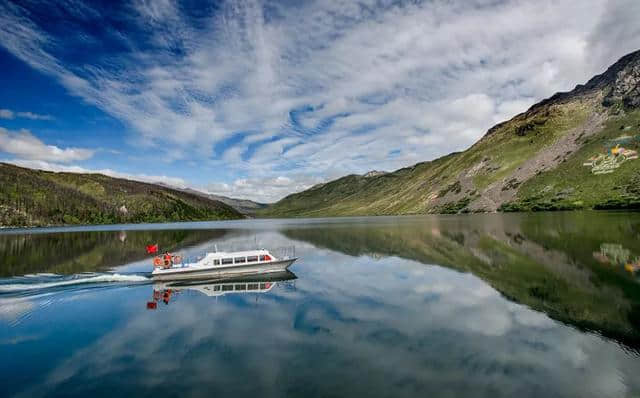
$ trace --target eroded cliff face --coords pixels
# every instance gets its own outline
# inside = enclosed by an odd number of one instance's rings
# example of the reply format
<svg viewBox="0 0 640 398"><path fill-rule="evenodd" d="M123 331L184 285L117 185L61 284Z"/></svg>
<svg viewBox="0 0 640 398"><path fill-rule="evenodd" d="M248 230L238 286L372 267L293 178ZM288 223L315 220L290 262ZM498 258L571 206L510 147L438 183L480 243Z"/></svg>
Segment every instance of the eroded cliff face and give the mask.
<svg viewBox="0 0 640 398"><path fill-rule="evenodd" d="M634 140L634 134L639 134L640 130L634 121L637 110L640 106L640 50L622 58L603 73L591 79L584 85L580 85L570 92L557 94L533 106L526 112L504 123L492 132L501 131L523 137L533 134L557 115L567 110L572 113L579 109L584 113L571 128L557 129L554 139L521 164L507 176L494 182L481 191L477 198L468 205L467 209L471 211L495 211L505 204L518 199L522 184L554 170L563 169L571 158L590 158L583 154L583 148L596 141L600 141L605 147L608 139L616 139L610 132L605 131L610 124L620 122L620 128L632 141L624 143L636 149L640 140ZM541 187L546 190L553 190L555 184L552 182ZM569 188L561 196L571 196L566 194L575 192L575 188ZM585 202L577 194L574 203ZM606 183L607 177L596 177ZM577 167L573 164L567 167ZM574 181L578 186L580 181ZM594 176L581 176L587 178Z"/></svg>
<svg viewBox="0 0 640 398"><path fill-rule="evenodd" d="M620 100L626 108L636 108L640 107L640 51L632 53L628 62L620 70L616 71L615 76L610 85L611 86L605 98L605 105L612 104Z"/></svg>

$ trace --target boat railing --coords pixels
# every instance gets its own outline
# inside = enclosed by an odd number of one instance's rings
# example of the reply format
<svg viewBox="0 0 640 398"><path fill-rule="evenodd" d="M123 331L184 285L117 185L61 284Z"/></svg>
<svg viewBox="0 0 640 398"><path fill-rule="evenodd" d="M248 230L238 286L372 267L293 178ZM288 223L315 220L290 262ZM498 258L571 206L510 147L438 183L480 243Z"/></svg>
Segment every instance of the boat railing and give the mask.
<svg viewBox="0 0 640 398"><path fill-rule="evenodd" d="M252 245L252 246L239 244L231 245L214 245L209 249L207 249L198 256L188 256L188 258L198 261L202 259L208 252L227 252L229 253L234 252L258 250L267 250L276 257L280 259L286 259L295 257L295 246L288 246L276 247L276 248Z"/></svg>
<svg viewBox="0 0 640 398"><path fill-rule="evenodd" d="M209 251L207 251L197 254L184 255L181 253L173 253L171 263L171 267L181 267L190 264L196 263L203 259ZM266 249L277 258L283 260L294 258L296 253L295 246L287 246L283 247L271 248ZM231 249L226 247L221 251L230 252L240 251L259 250L263 248L255 249L257 248L249 249L244 248L242 249L237 249L235 248Z"/></svg>

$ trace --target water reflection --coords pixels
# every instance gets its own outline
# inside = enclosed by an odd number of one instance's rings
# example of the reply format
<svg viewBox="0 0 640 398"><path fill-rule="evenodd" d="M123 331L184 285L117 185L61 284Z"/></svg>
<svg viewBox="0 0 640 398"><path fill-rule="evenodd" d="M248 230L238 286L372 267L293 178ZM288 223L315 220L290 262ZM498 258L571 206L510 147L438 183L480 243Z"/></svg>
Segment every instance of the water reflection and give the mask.
<svg viewBox="0 0 640 398"><path fill-rule="evenodd" d="M207 396L214 392L236 396L406 396L554 396L607 397L632 396L640 394L640 362L637 352L638 277L623 266L640 254L640 215L599 213L533 215L491 215L460 217L414 217L270 222L208 232L220 234L176 243L177 250L200 250L206 247L233 248L248 244L270 247L295 245L301 260L294 265L295 284L279 279L268 288L256 280L217 281L173 286L134 281L101 283L74 289L35 290L28 295L0 294L0 334L0 367L0 382L6 396L79 396L126 395ZM122 263L115 272L129 271L134 265ZM158 303L155 312L145 309L146 302ZM110 239L122 245L117 231L112 231ZM128 230L125 242L129 242L136 233ZM147 261L136 271L151 270ZM166 289L173 291L164 304ZM234 286L223 293L222 286Z"/></svg>
<svg viewBox="0 0 640 398"><path fill-rule="evenodd" d="M284 272L272 273L261 275L256 275L248 277L210 280L203 280L172 282L154 282L152 300L147 302L147 309L155 310L159 302L168 305L172 298L186 290L195 291L210 297L219 297L228 294L253 294L266 293L270 291L279 284L297 279L296 275L288 270Z"/></svg>
<svg viewBox="0 0 640 398"><path fill-rule="evenodd" d="M47 234L42 233L0 234L0 276L2 277L41 273L70 274L99 271L148 258L144 248L149 243L158 243L163 249L170 251L199 244L223 237L228 231L218 229L208 230L97 231L86 231L67 233L62 232Z"/></svg>
<svg viewBox="0 0 640 398"><path fill-rule="evenodd" d="M600 245L600 252L593 252L593 258L603 264L607 264L613 266L622 267L631 274L635 274L640 268L640 256L633 256L630 250L623 247L622 245L614 243L604 243Z"/></svg>
<svg viewBox="0 0 640 398"><path fill-rule="evenodd" d="M375 226L359 223L299 228L287 226L281 230L287 237L354 256L366 255L372 257L396 256L429 264L435 264L470 273L484 280L509 299L546 313L554 318L587 330L593 330L618 340L632 347L640 347L640 288L637 267L640 256L640 214L599 213L559 213L532 215L480 215L460 217L436 217L411 219L392 219L377 222Z"/></svg>
<svg viewBox="0 0 640 398"><path fill-rule="evenodd" d="M19 335L31 340L10 345L22 358L10 369L4 369L6 378L20 382L20 396L99 396L113 393L114 385L122 395L207 396L212 390L235 396L368 396L372 397L459 396L564 396L599 397L631 395L640 388L637 379L638 359L605 339L569 328L523 306L509 301L474 275L385 256L373 261L368 257L349 258L334 252L319 252L306 247L304 256L317 255L295 267L301 274L294 289L278 284L265 295L229 294L214 299L199 292L186 289L159 312L146 310L139 304L149 299L149 286L130 287L126 290L87 291L80 299L58 302L56 309L31 318L40 322L18 324ZM37 336L37 328L45 324L70 326L64 334L44 328ZM118 316L104 328L105 316L96 316L96 308ZM33 366L41 369L26 381L23 374L34 374ZM0 354L8 354L9 348L0 346Z"/></svg>

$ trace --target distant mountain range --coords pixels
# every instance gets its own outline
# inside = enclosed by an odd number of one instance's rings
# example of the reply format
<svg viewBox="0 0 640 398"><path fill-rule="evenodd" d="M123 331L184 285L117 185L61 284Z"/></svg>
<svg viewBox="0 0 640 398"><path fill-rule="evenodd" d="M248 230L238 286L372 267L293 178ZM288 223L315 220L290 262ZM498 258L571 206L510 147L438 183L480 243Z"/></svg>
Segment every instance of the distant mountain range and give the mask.
<svg viewBox="0 0 640 398"><path fill-rule="evenodd" d="M164 186L110 177L98 174L58 173L24 168L0 162L0 226L39 226L85 224L99 224L157 222L215 220L244 218L241 213L223 202L192 193Z"/></svg>
<svg viewBox="0 0 640 398"><path fill-rule="evenodd" d="M569 92L557 94L532 106L529 110L493 127L477 142L467 150L387 173L369 173L365 175L349 175L288 196L257 213L267 217L330 216L515 211L640 208L640 100L640 50L622 58L604 72Z"/></svg>
<svg viewBox="0 0 640 398"><path fill-rule="evenodd" d="M254 214L258 211L267 207L268 204L256 202L251 200L245 199L240 199L232 198L225 196L202 192L194 189L186 188L184 191L210 199L224 203L232 207L241 213L249 216Z"/></svg>

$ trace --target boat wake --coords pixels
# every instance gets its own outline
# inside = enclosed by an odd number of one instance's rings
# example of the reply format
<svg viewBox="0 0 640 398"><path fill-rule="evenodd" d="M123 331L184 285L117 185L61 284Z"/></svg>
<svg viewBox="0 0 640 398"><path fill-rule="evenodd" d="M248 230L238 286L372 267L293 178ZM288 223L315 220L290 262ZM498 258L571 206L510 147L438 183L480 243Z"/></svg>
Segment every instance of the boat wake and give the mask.
<svg viewBox="0 0 640 398"><path fill-rule="evenodd" d="M84 273L69 276L50 274L33 274L0 280L0 295L9 294L24 294L48 292L54 290L66 289L78 287L92 287L116 284L121 285L147 283L152 280L144 274L95 273Z"/></svg>
<svg viewBox="0 0 640 398"><path fill-rule="evenodd" d="M85 273L73 275L61 275L46 273L40 274L31 274L18 277L0 278L0 325L6 323L10 326L16 326L39 310L45 309L56 303L76 299L75 295L97 289L109 289L125 287L150 283L149 273L132 273L128 274L112 273Z"/></svg>

